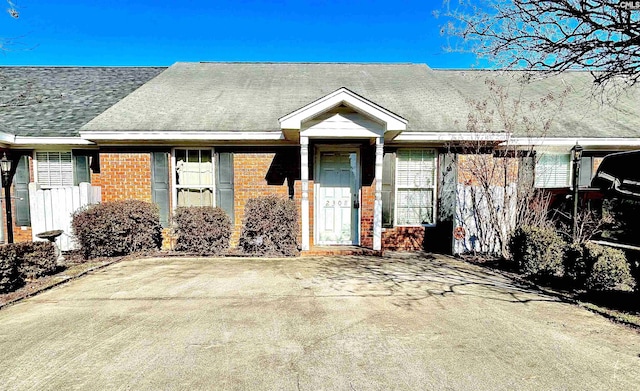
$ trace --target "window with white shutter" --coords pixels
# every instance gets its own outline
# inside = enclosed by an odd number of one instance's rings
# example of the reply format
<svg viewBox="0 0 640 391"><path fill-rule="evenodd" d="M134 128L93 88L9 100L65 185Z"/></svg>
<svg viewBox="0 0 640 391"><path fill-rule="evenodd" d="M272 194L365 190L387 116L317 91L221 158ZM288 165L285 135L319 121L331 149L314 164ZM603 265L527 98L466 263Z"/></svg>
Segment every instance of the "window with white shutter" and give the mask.
<svg viewBox="0 0 640 391"><path fill-rule="evenodd" d="M535 167L535 187L542 188L562 188L570 186L571 162L571 154L544 154L539 157Z"/></svg>
<svg viewBox="0 0 640 391"><path fill-rule="evenodd" d="M178 207L185 206L214 206L214 174L213 151L210 149L175 149L174 154L175 159L176 191L177 200L176 204Z"/></svg>
<svg viewBox="0 0 640 391"><path fill-rule="evenodd" d="M72 151L62 152L37 151L35 154L36 163L35 168L36 181L44 188L74 186Z"/></svg>
<svg viewBox="0 0 640 391"><path fill-rule="evenodd" d="M418 149L404 150L397 150L396 171L395 179L396 185L395 210L396 225L421 225L434 223L436 171L436 151L431 149Z"/></svg>

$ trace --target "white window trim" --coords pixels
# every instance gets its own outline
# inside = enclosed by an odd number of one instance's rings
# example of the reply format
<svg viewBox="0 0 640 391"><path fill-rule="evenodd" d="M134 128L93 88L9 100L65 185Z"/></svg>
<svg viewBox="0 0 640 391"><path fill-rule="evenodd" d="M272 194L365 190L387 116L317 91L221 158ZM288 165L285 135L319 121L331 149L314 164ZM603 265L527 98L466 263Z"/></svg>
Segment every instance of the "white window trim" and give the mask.
<svg viewBox="0 0 640 391"><path fill-rule="evenodd" d="M33 174L34 182L38 184L41 188L46 189L67 187L69 186L52 186L44 185L39 182L38 173L38 164L37 153L70 153L71 155L72 182L71 186L74 186L76 177L75 169L74 164L74 155L72 149L52 150L47 149L43 150L34 150L32 154Z"/></svg>
<svg viewBox="0 0 640 391"><path fill-rule="evenodd" d="M439 158L437 150L434 148L399 148L397 151L424 150L433 151L434 155L434 166L433 191L433 223L427 224L397 224L398 212L397 214L398 209L397 205L398 199L398 183L397 179L398 175L398 155L396 151L394 177L394 204L393 227L435 227L437 218L437 200L438 184L439 162Z"/></svg>
<svg viewBox="0 0 640 391"><path fill-rule="evenodd" d="M212 197L213 207L217 206L216 189L216 157L214 148L192 147L175 147L171 149L171 177L172 197L171 204L174 211L178 208L178 188L183 187L177 185L176 160L176 150L211 150L212 166L212 186L202 186L202 188L212 188ZM195 187L193 186L184 186L187 187Z"/></svg>
<svg viewBox="0 0 640 391"><path fill-rule="evenodd" d="M574 174L573 159L573 154L564 152L541 152L540 157L536 157L534 168L534 188L539 189L561 189L572 188L572 179ZM553 186L537 185L537 169L541 156L550 156L554 155L555 156L560 155L565 156L569 155L569 159L568 166L569 164L568 175L568 183L563 186Z"/></svg>

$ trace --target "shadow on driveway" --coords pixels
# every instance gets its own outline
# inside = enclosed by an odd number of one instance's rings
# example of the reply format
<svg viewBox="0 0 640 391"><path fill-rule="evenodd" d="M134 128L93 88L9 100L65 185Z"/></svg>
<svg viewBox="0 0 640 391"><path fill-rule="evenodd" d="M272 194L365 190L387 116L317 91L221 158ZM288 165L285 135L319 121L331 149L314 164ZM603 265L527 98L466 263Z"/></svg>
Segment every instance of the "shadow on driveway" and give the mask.
<svg viewBox="0 0 640 391"><path fill-rule="evenodd" d="M395 303L401 306L409 306L413 303L430 298L446 297L452 295L471 295L479 298L524 304L532 301L541 302L557 302L562 300L558 297L544 293L531 285L526 285L495 272L450 257L425 253L390 253L383 257L328 257L318 259L318 270L313 280L320 285L326 284L338 292L361 295L382 296L393 296L398 299Z"/></svg>
<svg viewBox="0 0 640 391"><path fill-rule="evenodd" d="M227 258L155 258L121 262L0 311L0 388L16 390L101 389L172 390L187 389L256 390L552 390L636 390L640 380L640 335L601 317L520 284L500 274L452 258L425 254L394 253L381 257L342 257L267 259Z"/></svg>

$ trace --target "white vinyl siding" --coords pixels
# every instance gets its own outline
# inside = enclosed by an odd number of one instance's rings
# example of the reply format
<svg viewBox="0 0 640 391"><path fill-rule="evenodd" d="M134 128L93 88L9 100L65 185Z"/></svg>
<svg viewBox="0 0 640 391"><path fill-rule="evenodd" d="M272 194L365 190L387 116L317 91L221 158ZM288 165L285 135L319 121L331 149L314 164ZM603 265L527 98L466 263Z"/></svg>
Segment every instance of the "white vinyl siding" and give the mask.
<svg viewBox="0 0 640 391"><path fill-rule="evenodd" d="M213 151L210 149L175 149L174 153L175 159L176 191L176 206L214 206L214 180Z"/></svg>
<svg viewBox="0 0 640 391"><path fill-rule="evenodd" d="M72 186L74 185L72 152L39 152L35 153L36 167L35 171L36 181L41 187L46 188Z"/></svg>
<svg viewBox="0 0 640 391"><path fill-rule="evenodd" d="M396 177L395 215L396 225L414 226L434 223L436 172L436 151L431 149L413 149L409 150L397 150Z"/></svg>
<svg viewBox="0 0 640 391"><path fill-rule="evenodd" d="M544 154L539 157L535 167L535 187L542 188L564 188L570 186L571 162L571 154Z"/></svg>

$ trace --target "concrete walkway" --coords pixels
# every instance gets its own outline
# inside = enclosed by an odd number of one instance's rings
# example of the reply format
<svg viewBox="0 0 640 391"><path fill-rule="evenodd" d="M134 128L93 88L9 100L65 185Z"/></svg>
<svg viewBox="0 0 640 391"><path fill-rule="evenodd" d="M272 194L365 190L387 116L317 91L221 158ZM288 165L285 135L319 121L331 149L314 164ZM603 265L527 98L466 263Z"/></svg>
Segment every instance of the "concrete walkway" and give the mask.
<svg viewBox="0 0 640 391"><path fill-rule="evenodd" d="M276 260L232 259L146 259L115 264L105 269L0 311L0 389L21 390L69 389L142 390L241 389L258 390L637 390L640 386L640 334L589 312L527 289L476 266L443 257L397 254L384 257L309 258Z"/></svg>

